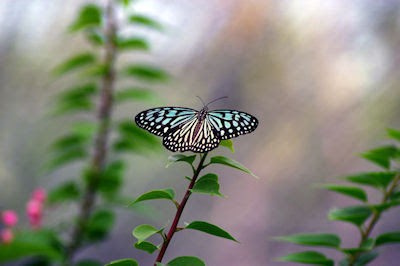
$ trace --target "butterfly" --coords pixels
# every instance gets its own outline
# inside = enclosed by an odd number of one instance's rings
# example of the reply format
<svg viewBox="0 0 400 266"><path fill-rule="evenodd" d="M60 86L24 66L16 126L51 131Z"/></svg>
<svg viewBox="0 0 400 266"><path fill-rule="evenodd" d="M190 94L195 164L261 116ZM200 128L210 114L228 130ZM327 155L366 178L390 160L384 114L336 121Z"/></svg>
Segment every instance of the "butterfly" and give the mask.
<svg viewBox="0 0 400 266"><path fill-rule="evenodd" d="M190 108L180 107L159 107L150 109L143 111L136 115L135 122L139 127L144 129L157 136L163 137L163 145L169 150L174 152L179 151L179 152L190 151L197 153L203 153L215 149L219 144L223 140L234 138L244 134L248 134L256 129L258 125L258 120L253 116L244 112L233 110L217 110L209 111L207 106L214 101L227 97L221 97L205 105L203 102L203 108L199 111Z"/></svg>

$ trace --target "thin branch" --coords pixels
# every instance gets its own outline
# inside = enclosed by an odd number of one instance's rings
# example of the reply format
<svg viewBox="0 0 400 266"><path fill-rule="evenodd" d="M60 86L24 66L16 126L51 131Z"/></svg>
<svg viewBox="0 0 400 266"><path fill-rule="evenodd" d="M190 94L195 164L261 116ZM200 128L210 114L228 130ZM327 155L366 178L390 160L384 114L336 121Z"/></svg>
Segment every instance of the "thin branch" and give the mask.
<svg viewBox="0 0 400 266"><path fill-rule="evenodd" d="M110 125L110 120L113 103L113 92L115 81L115 66L116 54L115 37L117 30L116 21L114 13L114 9L113 0L108 0L106 11L106 18L107 22L105 32L106 38L104 60L107 70L102 79L102 83L99 106L97 111L98 127L94 145L94 150L90 167L93 174L91 175L85 190L82 201L80 205L77 223L73 229L70 243L66 246L66 255L65 264L69 265L76 252L82 244L84 238L84 234L95 204L98 187L100 179L100 175L103 169L106 160L108 136Z"/></svg>
<svg viewBox="0 0 400 266"><path fill-rule="evenodd" d="M161 262L168 246L175 232L179 231L178 228L178 224L184 208L191 194L191 190L194 186L197 179L202 169L204 169L204 162L208 152L206 152L202 157L201 155L200 161L196 170L183 198L176 212L175 217L171 226L158 255L154 265L156 265L156 262Z"/></svg>
<svg viewBox="0 0 400 266"><path fill-rule="evenodd" d="M363 244L369 237L372 231L379 219L381 215L381 211L379 211L375 210L373 214L372 218L370 222L364 231L361 231L361 239L358 247L361 248ZM383 204L387 203L387 202L394 191L400 180L400 173L394 177L394 178L392 182L387 191L385 191L381 204ZM349 261L349 266L353 266L355 263L357 259L362 253L363 252L356 252L351 258L350 263Z"/></svg>

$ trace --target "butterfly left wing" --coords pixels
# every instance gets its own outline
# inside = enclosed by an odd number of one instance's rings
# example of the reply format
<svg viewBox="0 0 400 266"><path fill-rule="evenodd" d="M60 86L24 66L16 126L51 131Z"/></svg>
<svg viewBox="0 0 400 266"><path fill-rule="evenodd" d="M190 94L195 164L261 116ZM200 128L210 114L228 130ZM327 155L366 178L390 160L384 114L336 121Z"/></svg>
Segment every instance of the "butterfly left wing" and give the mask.
<svg viewBox="0 0 400 266"><path fill-rule="evenodd" d="M214 126L219 133L222 139L229 139L237 137L241 135L250 133L256 129L258 125L258 120L253 116L247 113L234 110L216 110L208 112L206 120Z"/></svg>
<svg viewBox="0 0 400 266"><path fill-rule="evenodd" d="M208 120L199 120L198 117L194 117L180 126L169 131L164 137L163 141L163 145L168 149L174 152L179 151L179 152L190 151L197 153L201 153L209 151L217 147L221 140L219 133Z"/></svg>
<svg viewBox="0 0 400 266"><path fill-rule="evenodd" d="M193 109L180 107L159 107L146 110L141 112L135 117L135 121L138 126L149 131L149 132L161 137L165 135L168 131L179 126L188 121L196 116L197 111Z"/></svg>

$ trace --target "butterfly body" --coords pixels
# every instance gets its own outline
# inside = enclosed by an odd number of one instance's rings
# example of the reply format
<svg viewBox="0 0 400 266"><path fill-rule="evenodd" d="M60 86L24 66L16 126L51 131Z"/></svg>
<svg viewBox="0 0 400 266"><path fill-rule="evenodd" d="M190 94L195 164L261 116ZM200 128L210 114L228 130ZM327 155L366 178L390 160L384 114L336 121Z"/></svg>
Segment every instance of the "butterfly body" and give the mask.
<svg viewBox="0 0 400 266"><path fill-rule="evenodd" d="M149 131L149 132L158 136L163 137L163 144L168 150L182 152L190 150L197 153L201 153L209 151L217 147L221 140L233 138L254 131L258 125L258 120L253 116L247 113L234 110L219 110L209 111L207 105L199 111L193 109L181 107L160 107L147 110L140 113L135 117L135 121L138 126Z"/></svg>

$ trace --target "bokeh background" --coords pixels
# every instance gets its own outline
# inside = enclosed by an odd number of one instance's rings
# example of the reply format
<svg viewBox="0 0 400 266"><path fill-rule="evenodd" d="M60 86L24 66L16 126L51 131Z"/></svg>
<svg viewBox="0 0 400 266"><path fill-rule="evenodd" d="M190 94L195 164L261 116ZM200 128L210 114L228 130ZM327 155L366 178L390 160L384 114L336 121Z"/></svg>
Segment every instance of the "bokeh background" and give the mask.
<svg viewBox="0 0 400 266"><path fill-rule="evenodd" d="M345 246L351 247L358 243L358 232L353 226L339 222L329 222L326 217L329 208L356 204L352 200L316 189L314 184L324 182L340 182L337 177L360 171L375 170L374 166L357 157L357 153L389 141L384 138L385 127L400 128L400 82L399 78L400 54L400 1L358 0L354 1L294 0L207 0L145 0L134 4L134 9L158 19L167 29L166 34L144 32L150 39L153 49L151 53L127 55L124 61L135 60L154 63L167 69L174 77L168 84L153 87L163 104L201 108L196 94L207 100L226 95L228 99L216 103L211 107L238 109L254 114L261 122L255 133L235 139L236 152L232 156L262 178L258 180L229 168L214 168L220 176L221 191L228 199L193 194L183 216L183 221L206 220L225 228L239 240L240 244L193 231L176 234L165 260L182 255L193 255L204 259L208 265L292 265L275 262L274 258L304 248L272 241L272 237L294 233L327 231L339 234ZM51 119L46 115L54 93L67 86L72 80L67 78L57 82L49 76L51 69L74 52L89 49L81 36L68 34L66 29L82 4L89 1L35 0L0 0L0 206L18 210L23 217L25 203L34 187L49 188L77 174L81 165L72 165L44 177L40 172L50 141L65 133L73 117ZM161 212L151 215L129 210L119 210L116 228L108 241L83 250L78 257L98 257L105 263L115 259L132 257L146 265L151 265L155 257L133 249L132 229L143 222L162 227L172 216L174 208L164 201L147 204ZM130 165L123 193L133 197L151 189L174 187L180 199L187 184L183 176L191 171L186 165L177 165L164 169L169 152L147 157L129 155ZM373 233L400 230L399 211L395 210L386 214ZM373 265L397 265L400 260L399 246L387 246ZM53 225L77 211L72 205L47 211L46 224ZM115 118L131 118L142 109L152 107L147 104L126 104L114 111ZM339 258L339 252L325 251L332 257ZM229 153L221 148L214 153Z"/></svg>

